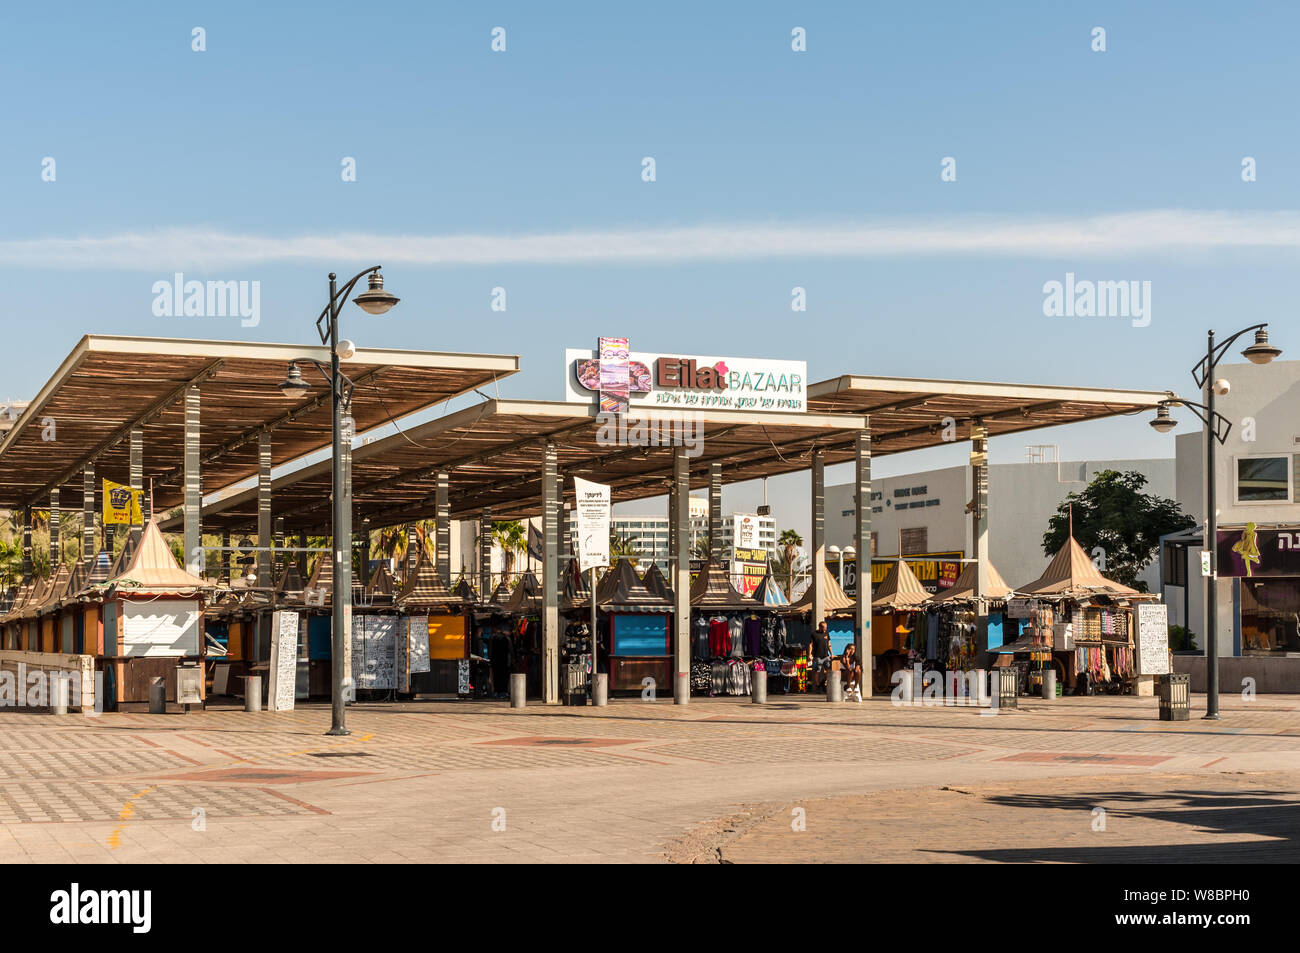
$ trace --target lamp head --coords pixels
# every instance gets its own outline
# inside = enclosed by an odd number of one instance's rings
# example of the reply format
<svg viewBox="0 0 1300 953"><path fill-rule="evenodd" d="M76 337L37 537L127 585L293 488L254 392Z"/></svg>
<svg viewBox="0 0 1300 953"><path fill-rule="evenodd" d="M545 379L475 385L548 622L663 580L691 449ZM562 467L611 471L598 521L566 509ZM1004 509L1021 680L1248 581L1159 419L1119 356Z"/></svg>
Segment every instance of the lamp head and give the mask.
<svg viewBox="0 0 1300 953"><path fill-rule="evenodd" d="M286 379L278 385L284 396L291 399L298 399L306 395L310 389L308 384L303 378L301 371L296 362L291 361L288 366Z"/></svg>
<svg viewBox="0 0 1300 953"><path fill-rule="evenodd" d="M1242 351L1242 355L1255 364L1261 365L1269 363L1281 354L1281 349L1270 345L1266 328L1261 328L1255 331L1255 342Z"/></svg>
<svg viewBox="0 0 1300 953"><path fill-rule="evenodd" d="M399 299L384 290L383 277L379 270L369 274L369 287L367 291L355 297L354 302L366 312L373 315L380 315L385 313L398 303Z"/></svg>
<svg viewBox="0 0 1300 953"><path fill-rule="evenodd" d="M1156 418L1150 421L1150 426L1158 432L1163 434L1171 431L1177 426L1177 422L1170 416L1168 403L1161 403L1158 407Z"/></svg>
<svg viewBox="0 0 1300 953"><path fill-rule="evenodd" d="M350 360L355 356L356 346L354 342L348 339L343 339L338 342L337 352L341 360Z"/></svg>

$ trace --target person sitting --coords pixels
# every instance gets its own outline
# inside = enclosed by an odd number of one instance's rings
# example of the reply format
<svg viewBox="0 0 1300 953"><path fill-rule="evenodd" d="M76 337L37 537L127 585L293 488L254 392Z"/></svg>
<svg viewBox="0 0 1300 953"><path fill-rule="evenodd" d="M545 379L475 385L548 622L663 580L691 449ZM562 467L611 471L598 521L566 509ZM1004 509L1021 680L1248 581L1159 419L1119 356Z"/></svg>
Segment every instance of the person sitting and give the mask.
<svg viewBox="0 0 1300 953"><path fill-rule="evenodd" d="M845 686L845 698L852 697L857 701L862 701L861 690L862 667L859 663L856 656L856 645L852 642L848 642L841 657L841 671Z"/></svg>

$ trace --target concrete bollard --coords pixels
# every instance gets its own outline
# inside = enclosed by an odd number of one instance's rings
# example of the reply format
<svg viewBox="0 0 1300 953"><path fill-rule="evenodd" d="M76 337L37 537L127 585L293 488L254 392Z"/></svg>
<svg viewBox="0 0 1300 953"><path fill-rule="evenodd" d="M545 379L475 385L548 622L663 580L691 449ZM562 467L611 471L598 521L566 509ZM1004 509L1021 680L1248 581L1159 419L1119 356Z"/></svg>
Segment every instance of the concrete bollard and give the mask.
<svg viewBox="0 0 1300 953"><path fill-rule="evenodd" d="M767 674L765 670L754 670L751 676L751 695L752 703L757 704L765 704L767 700L767 684L766 680Z"/></svg>
<svg viewBox="0 0 1300 953"><path fill-rule="evenodd" d="M1053 703L1056 698L1056 687L1057 673L1054 667L1043 670L1042 691L1042 697L1044 702Z"/></svg>
<svg viewBox="0 0 1300 953"><path fill-rule="evenodd" d="M828 681L827 700L831 702L843 702L843 696L841 676L841 672L837 670L832 670L828 676Z"/></svg>
<svg viewBox="0 0 1300 953"><path fill-rule="evenodd" d="M262 676L248 676L245 680L245 712L260 712L262 697Z"/></svg>
<svg viewBox="0 0 1300 953"><path fill-rule="evenodd" d="M68 680L62 677L54 677L51 681L52 696L51 701L52 713L58 715L67 715L70 701L71 687Z"/></svg>
<svg viewBox="0 0 1300 953"><path fill-rule="evenodd" d="M903 677L898 683L900 703L904 705L911 705L915 698L917 686L916 683L916 675L914 669L909 668L902 670Z"/></svg>
<svg viewBox="0 0 1300 953"><path fill-rule="evenodd" d="M685 673L675 673L674 698L674 704L684 705L689 704L690 696L690 691L689 674Z"/></svg>
<svg viewBox="0 0 1300 953"><path fill-rule="evenodd" d="M593 675L594 680L593 685L593 705L600 707L607 706L608 698L608 673L598 673Z"/></svg>
<svg viewBox="0 0 1300 953"><path fill-rule="evenodd" d="M165 680L161 677L154 677L150 680L149 691L149 714L166 714L166 689Z"/></svg>
<svg viewBox="0 0 1300 953"><path fill-rule="evenodd" d="M509 688L510 708L515 709L521 709L526 707L527 699L527 673L511 673L509 680Z"/></svg>

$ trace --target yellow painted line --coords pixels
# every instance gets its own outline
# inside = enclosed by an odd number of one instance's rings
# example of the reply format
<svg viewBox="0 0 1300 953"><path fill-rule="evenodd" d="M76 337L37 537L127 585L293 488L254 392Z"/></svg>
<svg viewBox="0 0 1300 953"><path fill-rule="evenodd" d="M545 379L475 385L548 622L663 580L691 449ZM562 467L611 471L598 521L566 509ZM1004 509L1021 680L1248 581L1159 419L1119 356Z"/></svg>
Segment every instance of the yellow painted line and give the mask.
<svg viewBox="0 0 1300 953"><path fill-rule="evenodd" d="M110 834L107 840L109 848L115 850L120 846L122 833L135 812L134 802L157 789L154 785L137 793L127 800L119 813L119 818L123 823Z"/></svg>

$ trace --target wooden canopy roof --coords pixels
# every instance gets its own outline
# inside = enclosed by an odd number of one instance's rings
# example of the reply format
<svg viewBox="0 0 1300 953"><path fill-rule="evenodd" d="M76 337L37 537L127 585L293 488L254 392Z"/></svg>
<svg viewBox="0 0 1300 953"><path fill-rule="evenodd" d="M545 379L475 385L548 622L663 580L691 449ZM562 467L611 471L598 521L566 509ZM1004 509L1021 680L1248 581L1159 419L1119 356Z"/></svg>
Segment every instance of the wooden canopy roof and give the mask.
<svg viewBox="0 0 1300 953"><path fill-rule="evenodd" d="M449 471L449 498L452 518L475 517L490 505L495 519L517 518L541 512L542 455L547 441L555 442L568 497L573 498L569 477L576 475L610 484L618 500L664 495L672 469L672 447L609 446L594 404L493 399L355 448L352 454L354 525L369 517L373 528L432 517L435 513L436 473ZM711 462L724 462L727 482L808 469L812 449L836 441L840 449L827 453L826 463L844 462L852 458L852 437L865 427L861 416L708 410L697 412L701 453L690 458L691 486L706 486ZM272 483L273 511L290 532L329 525L330 461L325 460L277 477ZM251 488L204 505L204 530L250 528L256 525L257 488ZM638 412L648 421L680 420L680 413L652 409Z"/></svg>
<svg viewBox="0 0 1300 953"><path fill-rule="evenodd" d="M1017 588L1017 592L1026 596L1041 597L1084 598L1096 596L1128 597L1145 595L1136 590L1113 581L1103 576L1075 539L1071 535L1051 561L1041 577L1027 585Z"/></svg>
<svg viewBox="0 0 1300 953"><path fill-rule="evenodd" d="M930 595L923 587L906 561L899 558L891 568L877 590L873 593L872 608L886 611L918 608L930 600Z"/></svg>
<svg viewBox="0 0 1300 953"><path fill-rule="evenodd" d="M257 473L259 433L270 428L273 466L327 447L331 438L329 385L309 362L329 363L329 349L321 346L88 335L84 336L0 442L0 507L47 506L49 490L60 488L64 507L82 498L82 468L97 459L97 476L127 483L131 428L143 427L145 479L153 481L155 511L182 501L185 395L191 384L200 388L201 454L204 487L213 492ZM342 368L355 385L351 414L360 433L518 371L518 357L359 348ZM310 393L289 401L278 388L291 360L298 360Z"/></svg>
<svg viewBox="0 0 1300 953"><path fill-rule="evenodd" d="M932 597L932 602L940 603L974 599L978 573L978 562L968 562L963 567L958 577L950 588L944 590ZM988 565L988 590L984 594L984 599L1002 600L1011 595L1012 591L990 561Z"/></svg>
<svg viewBox="0 0 1300 953"><path fill-rule="evenodd" d="M969 439L971 424L982 420L991 436L1145 411L1174 396L1171 392L1140 391L1115 389L846 375L809 385L807 406L813 412L865 414L870 418L873 457L952 442L943 432L949 420L957 424L957 439Z"/></svg>
<svg viewBox="0 0 1300 953"><path fill-rule="evenodd" d="M742 594L731 585L729 577L715 560L710 559L697 574L691 586L690 597L690 607L705 610L742 610L759 608L754 600Z"/></svg>
<svg viewBox="0 0 1300 953"><path fill-rule="evenodd" d="M825 612L841 612L855 609L856 605L855 599L846 595L835 576L824 564L822 570L824 577L823 582L824 586ZM790 610L797 612L812 611L814 594L810 583L798 600L790 604Z"/></svg>

